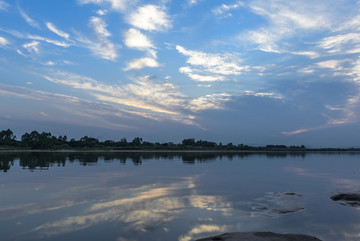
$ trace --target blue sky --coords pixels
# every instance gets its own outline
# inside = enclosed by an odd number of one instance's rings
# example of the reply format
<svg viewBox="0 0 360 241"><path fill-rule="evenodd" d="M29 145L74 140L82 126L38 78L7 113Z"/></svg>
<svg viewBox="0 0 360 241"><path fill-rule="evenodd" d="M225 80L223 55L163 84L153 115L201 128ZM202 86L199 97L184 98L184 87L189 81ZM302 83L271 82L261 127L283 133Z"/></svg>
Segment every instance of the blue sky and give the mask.
<svg viewBox="0 0 360 241"><path fill-rule="evenodd" d="M149 141L168 141L179 142L183 139L191 137L226 143L259 145L272 144L319 146L359 146L360 76L360 1L344 0L293 1L277 0L185 0L181 1L169 0L148 1L136 0L15 0L0 0L0 129L10 128L18 135L34 130L49 131L55 135L66 135L77 138L87 135L103 139L133 138L138 135Z"/></svg>

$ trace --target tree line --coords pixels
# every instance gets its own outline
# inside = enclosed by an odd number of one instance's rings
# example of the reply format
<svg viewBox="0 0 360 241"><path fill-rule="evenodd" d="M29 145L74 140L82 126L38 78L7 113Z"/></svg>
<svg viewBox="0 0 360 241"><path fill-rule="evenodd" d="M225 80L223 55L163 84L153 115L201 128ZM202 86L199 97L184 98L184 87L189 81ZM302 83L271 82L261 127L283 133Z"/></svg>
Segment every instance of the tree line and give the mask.
<svg viewBox="0 0 360 241"><path fill-rule="evenodd" d="M119 141L109 140L101 141L95 137L84 136L77 140L73 138L69 140L66 135L57 137L48 132L43 132L33 131L29 133L27 132L21 136L20 140L17 139L13 132L9 129L0 131L0 145L1 149L13 148L26 149L106 149L120 150L122 149L147 150L156 149L171 150L191 150L195 149L206 150L231 150L268 151L300 151L309 150L303 145L298 146L272 145L260 146L256 147L243 144L238 144L236 145L230 142L226 144L219 143L203 140L196 140L193 138L183 139L181 143L166 142L164 143L144 141L141 137L135 137L132 141L128 141L125 137L118 140Z"/></svg>

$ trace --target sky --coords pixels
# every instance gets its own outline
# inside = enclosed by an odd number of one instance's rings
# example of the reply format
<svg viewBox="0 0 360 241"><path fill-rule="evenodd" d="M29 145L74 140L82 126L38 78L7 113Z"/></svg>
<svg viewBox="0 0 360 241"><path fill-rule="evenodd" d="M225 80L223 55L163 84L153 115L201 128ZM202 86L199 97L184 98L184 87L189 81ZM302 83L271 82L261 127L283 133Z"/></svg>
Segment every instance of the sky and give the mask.
<svg viewBox="0 0 360 241"><path fill-rule="evenodd" d="M125 137L129 140L139 136L148 141L180 143L185 137L225 143L256 145L276 144L295 145L305 145L311 147L360 147L360 0L243 0L70 0L0 0L0 129L10 129L19 136L33 130L50 132L54 135L66 135L72 138L79 138L86 135L105 140L118 140Z"/></svg>

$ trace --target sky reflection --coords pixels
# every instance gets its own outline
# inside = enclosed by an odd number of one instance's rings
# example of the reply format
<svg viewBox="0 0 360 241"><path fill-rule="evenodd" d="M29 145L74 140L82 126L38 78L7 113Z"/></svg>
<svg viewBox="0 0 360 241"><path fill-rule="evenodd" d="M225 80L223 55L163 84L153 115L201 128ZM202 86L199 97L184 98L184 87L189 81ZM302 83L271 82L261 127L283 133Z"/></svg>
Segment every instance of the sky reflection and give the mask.
<svg viewBox="0 0 360 241"><path fill-rule="evenodd" d="M333 192L344 190L359 190L360 185L358 156L345 154L337 155L310 154L300 158L290 156L280 157L254 154L245 156L209 156L210 163L203 155L200 159L195 157L193 165L185 164L180 156L151 158L147 156L140 157L142 165L121 164L118 157L110 161L100 154L94 165L84 165L76 158L72 159L65 154L66 165L52 165L46 170L30 172L17 167L26 162L25 157L17 158L9 172L0 174L0 190L4 195L0 195L0 226L5 240L77 240L81 239L98 240L101 236L103 240L130 241L155 240L170 240L187 241L231 231L266 231L310 234L327 241L344 240L355 240L359 238L360 210L340 205L329 198Z"/></svg>

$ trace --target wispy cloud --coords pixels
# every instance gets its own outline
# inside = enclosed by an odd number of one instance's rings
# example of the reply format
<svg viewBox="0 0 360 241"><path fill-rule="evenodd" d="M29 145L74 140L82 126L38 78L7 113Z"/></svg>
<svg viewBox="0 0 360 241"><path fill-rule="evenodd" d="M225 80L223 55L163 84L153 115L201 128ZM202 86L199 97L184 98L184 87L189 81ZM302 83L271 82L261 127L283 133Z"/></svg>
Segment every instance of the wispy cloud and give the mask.
<svg viewBox="0 0 360 241"><path fill-rule="evenodd" d="M94 46L89 46L95 54L101 57L102 58L110 60L115 60L118 56L116 49L114 44L107 39L111 34L106 28L106 23L101 18L97 17L92 17L90 20L90 25L94 31L97 38L97 41Z"/></svg>
<svg viewBox="0 0 360 241"><path fill-rule="evenodd" d="M0 36L0 47L4 47L9 44L9 41L5 38Z"/></svg>
<svg viewBox="0 0 360 241"><path fill-rule="evenodd" d="M191 5L195 5L200 1L202 0L188 0L188 3Z"/></svg>
<svg viewBox="0 0 360 241"><path fill-rule="evenodd" d="M109 129L130 128L135 128L133 126L116 123L106 120L106 116L111 116L125 118L133 118L140 115L135 112L130 112L126 110L106 104L106 103L87 100L67 95L59 94L43 91L18 86L10 85L0 84L0 95L38 101L52 105L53 110L52 114L40 111L40 114L50 118L54 121L59 121L59 117L62 122L76 124L101 127ZM59 112L64 113L69 113L77 118L68 118L64 116L64 118L58 114ZM86 123L81 121L84 117ZM38 115L36 112L33 116Z"/></svg>
<svg viewBox="0 0 360 241"><path fill-rule="evenodd" d="M256 30L248 30L240 34L238 39L243 41L244 39L248 41L249 44L256 44L258 49L265 52L270 52L279 53L288 52L287 48L291 46L291 38L301 33L322 30L328 30L332 28L334 23L333 19L328 10L327 1L322 1L318 2L315 8L312 1L306 0L300 5L295 2L291 1L275 0L277 1L265 1L255 0L246 5L251 11L267 20L266 24L262 25Z"/></svg>
<svg viewBox="0 0 360 241"><path fill-rule="evenodd" d="M222 81L226 80L224 76L214 75L202 75L197 73L202 71L188 67L181 67L179 70L179 72L185 74L190 78L196 81L203 82L209 82Z"/></svg>
<svg viewBox="0 0 360 241"><path fill-rule="evenodd" d="M89 24L93 31L95 35L96 40L95 41L85 37L80 34L78 34L77 40L85 45L85 47L91 50L94 54L95 55L100 57L101 58L114 61L118 56L117 49L115 45L107 38L111 36L111 34L106 28L107 26L105 22L102 18L98 17L91 17L89 23Z"/></svg>
<svg viewBox="0 0 360 241"><path fill-rule="evenodd" d="M27 23L31 26L36 28L40 28L38 23L27 15L23 10L19 8L19 10L20 14Z"/></svg>
<svg viewBox="0 0 360 241"><path fill-rule="evenodd" d="M67 42L60 41L51 39L45 37L34 35L33 35L30 34L25 37L28 39L29 39L41 41L52 44L57 46L66 48L71 46L71 44Z"/></svg>
<svg viewBox="0 0 360 241"><path fill-rule="evenodd" d="M124 107L136 108L140 111L149 111L153 113L163 113L173 115L178 115L177 118L182 117L181 113L176 110L179 109L184 105L185 97L178 91L176 86L168 82L158 83L151 81L150 77L145 77L138 80L133 83L121 86L117 85L108 85L87 77L64 72L56 72L49 75L43 76L47 79L55 83L71 86L75 88L90 91L91 94L100 100L122 105Z"/></svg>
<svg viewBox="0 0 360 241"><path fill-rule="evenodd" d="M193 111L196 112L204 110L219 109L224 109L224 103L230 101L233 96L229 94L223 93L219 94L213 94L207 95L191 100L189 104L188 108Z"/></svg>
<svg viewBox="0 0 360 241"><path fill-rule="evenodd" d="M38 41L33 41L29 43L23 45L23 49L24 47L28 52L32 52L39 53L39 47L38 49L39 43Z"/></svg>
<svg viewBox="0 0 360 241"><path fill-rule="evenodd" d="M110 8L111 9L115 11L125 11L130 3L134 3L134 0L79 0L77 1L81 4L94 4L104 6L108 5Z"/></svg>
<svg viewBox="0 0 360 241"><path fill-rule="evenodd" d="M215 94L211 94L199 97L190 101L188 106L186 107L195 112L197 112L205 110L213 110L226 109L225 104L235 99L236 98L247 96L253 96L261 98L263 98L278 99L279 101L283 97L279 95L274 93L261 92L249 91L243 91L245 92L241 92L234 94L225 93Z"/></svg>
<svg viewBox="0 0 360 241"><path fill-rule="evenodd" d="M282 132L280 133L286 136L290 136L302 133L308 132L312 130L313 129L297 129L299 130L289 131L287 132L285 131Z"/></svg>
<svg viewBox="0 0 360 241"><path fill-rule="evenodd" d="M312 59L313 59L317 58L321 56L320 53L313 51L294 51L292 52L291 53L291 54L298 55L306 56Z"/></svg>
<svg viewBox="0 0 360 241"><path fill-rule="evenodd" d="M0 10L4 11L8 11L7 10L9 6L9 4L8 3L4 1L0 1Z"/></svg>
<svg viewBox="0 0 360 241"><path fill-rule="evenodd" d="M224 76L231 75L239 75L248 70L249 67L240 65L243 60L235 55L226 53L227 54L214 54L206 53L199 51L188 50L181 46L177 44L176 48L178 52L188 57L186 62L191 65L198 68L183 67L179 69L180 72L186 74L191 78L197 81L221 81L226 80Z"/></svg>
<svg viewBox="0 0 360 241"><path fill-rule="evenodd" d="M326 68L331 69L335 71L340 71L344 69L343 67L343 63L350 61L347 59L343 60L328 60L316 63L317 67L322 68Z"/></svg>
<svg viewBox="0 0 360 241"><path fill-rule="evenodd" d="M360 59L352 63L352 67L345 67L344 64L345 63L349 64L351 62L348 58L344 60L330 60L319 62L317 64L318 68L330 69L333 74L338 75L340 74L344 76L344 80L348 81L353 84L353 93L345 99L345 101L343 104L334 106L328 105L324 106L327 111L326 118L327 116L327 122L322 125L313 127L305 128L298 129L293 131L285 131L281 133L286 136L290 136L312 131L331 128L341 125L347 125L356 123L360 123L360 117L358 113L360 113Z"/></svg>
<svg viewBox="0 0 360 241"><path fill-rule="evenodd" d="M267 18L271 24L280 27L290 29L292 27L303 29L317 29L328 28L331 26L332 22L327 14L327 2L323 1L319 2L315 8L312 1L308 0L303 1L301 5L295 2L279 0L277 1L269 1L265 2L257 0L251 2L249 6L253 12L257 14Z"/></svg>
<svg viewBox="0 0 360 241"><path fill-rule="evenodd" d="M220 6L214 9L213 10L212 12L216 15L225 15L225 13L227 17L231 17L233 15L228 11L242 7L245 5L242 1L239 1L234 4L229 5L225 4L223 4Z"/></svg>
<svg viewBox="0 0 360 241"><path fill-rule="evenodd" d="M51 61L47 61L47 62L42 63L43 65L50 66L55 66L56 65L55 62Z"/></svg>
<svg viewBox="0 0 360 241"><path fill-rule="evenodd" d="M155 5L143 5L145 6L138 7L134 12L130 13L131 14L127 16L127 22L131 25L137 28L149 31L163 31L170 28L171 27L171 23L169 17L165 11L160 7Z"/></svg>
<svg viewBox="0 0 360 241"><path fill-rule="evenodd" d="M356 33L352 33L340 34L327 37L318 42L317 48L318 47L327 50L328 52L333 54L336 53L350 52L355 48L359 48L360 46L360 33Z"/></svg>
<svg viewBox="0 0 360 241"><path fill-rule="evenodd" d="M91 17L90 21L90 25L94 31L97 37L101 39L105 39L110 36L111 36L111 34L106 28L107 26L104 20L98 17Z"/></svg>
<svg viewBox="0 0 360 241"><path fill-rule="evenodd" d="M273 29L260 28L259 30L254 30L248 31L243 34L239 35L239 39L246 39L253 44L258 44L257 48L262 51L266 52L281 53L283 50L279 47L277 42L282 38L285 33L279 31L282 31L279 29L275 31L271 30Z"/></svg>
<svg viewBox="0 0 360 241"><path fill-rule="evenodd" d="M128 62L126 68L124 69L125 71L132 70L137 70L142 69L146 67L152 67L150 68L158 67L160 66L156 59L149 57L144 57L146 58L142 58L131 60L133 61Z"/></svg>
<svg viewBox="0 0 360 241"><path fill-rule="evenodd" d="M47 22L46 25L49 30L53 32L59 36L64 38L68 40L70 36L69 34L58 29L55 25L50 22Z"/></svg>

